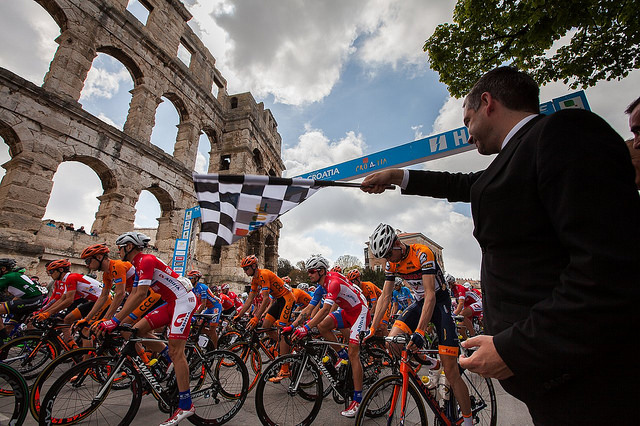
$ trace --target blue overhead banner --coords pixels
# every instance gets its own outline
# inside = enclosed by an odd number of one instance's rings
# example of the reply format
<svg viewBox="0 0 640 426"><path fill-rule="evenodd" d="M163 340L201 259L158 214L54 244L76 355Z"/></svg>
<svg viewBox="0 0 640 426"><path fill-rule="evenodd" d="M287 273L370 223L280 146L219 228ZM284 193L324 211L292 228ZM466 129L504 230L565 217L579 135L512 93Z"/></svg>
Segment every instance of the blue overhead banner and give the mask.
<svg viewBox="0 0 640 426"><path fill-rule="evenodd" d="M325 180L348 180L355 179L380 170L391 167L401 167L423 162L429 159L435 159L450 155L453 151L460 152L476 149L475 146L467 144L468 134L466 127L462 127L457 129L422 139L345 162L298 176L306 179Z"/></svg>
<svg viewBox="0 0 640 426"><path fill-rule="evenodd" d="M469 136L465 126L457 129L435 135L382 151L297 176L301 178L320 180L333 180L344 181L356 179L387 168L394 168L407 166L475 149L475 145L471 145L467 143ZM575 108L590 110L584 91L579 91L552 100L540 105L541 113L547 115L562 109Z"/></svg>

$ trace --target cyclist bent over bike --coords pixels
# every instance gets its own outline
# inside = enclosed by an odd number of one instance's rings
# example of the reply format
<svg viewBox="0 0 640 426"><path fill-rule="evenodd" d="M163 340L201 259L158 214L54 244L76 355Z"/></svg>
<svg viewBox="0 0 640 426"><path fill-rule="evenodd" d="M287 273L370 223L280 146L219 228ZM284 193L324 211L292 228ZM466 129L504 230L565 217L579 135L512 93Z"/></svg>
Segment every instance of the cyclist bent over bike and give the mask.
<svg viewBox="0 0 640 426"><path fill-rule="evenodd" d="M138 336L152 337L151 330L169 325L168 344L169 355L173 364L180 397L178 407L171 417L159 426L174 425L195 413L195 409L191 401L189 381L189 369L185 354L186 341L189 335L192 314L196 307L196 299L190 282L186 279L179 279L179 275L155 256L151 254L144 254L143 249L148 245L150 238L142 233L134 232L128 232L119 236L116 241L121 259L130 262L135 267L138 278L137 286L138 290L134 295L130 296L122 309L111 319L101 323L100 328L107 332L111 331L137 307L146 296L147 291L139 291L141 287L150 287L159 294L166 303L151 312L133 326L139 330ZM152 350L156 349L147 344Z"/></svg>
<svg viewBox="0 0 640 426"><path fill-rule="evenodd" d="M457 359L459 351L459 343L451 312L451 303L449 293L446 288L443 274L432 251L427 246L419 244L406 245L399 240L394 229L389 225L381 223L370 237L370 250L375 257L386 259L384 290L370 330L373 335L390 301L396 276L400 276L414 289L416 301L405 310L400 318L396 320L389 335L392 337L404 333L413 335L407 349L414 351L423 347L425 342L425 331L430 321L433 322L438 332L440 358L448 381L460 406L464 419L464 426L472 425L471 406L468 389L460 375Z"/></svg>

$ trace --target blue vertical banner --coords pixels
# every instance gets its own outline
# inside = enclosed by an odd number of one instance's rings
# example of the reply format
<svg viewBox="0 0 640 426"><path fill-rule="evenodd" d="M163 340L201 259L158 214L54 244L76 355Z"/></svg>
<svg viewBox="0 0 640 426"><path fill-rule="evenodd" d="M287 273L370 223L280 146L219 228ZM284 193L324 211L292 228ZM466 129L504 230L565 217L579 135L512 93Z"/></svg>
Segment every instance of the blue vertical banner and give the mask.
<svg viewBox="0 0 640 426"><path fill-rule="evenodd" d="M174 271L180 275L184 275L188 266L190 241L194 220L200 217L200 206L196 206L186 210L184 216L183 225L180 237L175 241L174 252L171 266Z"/></svg>

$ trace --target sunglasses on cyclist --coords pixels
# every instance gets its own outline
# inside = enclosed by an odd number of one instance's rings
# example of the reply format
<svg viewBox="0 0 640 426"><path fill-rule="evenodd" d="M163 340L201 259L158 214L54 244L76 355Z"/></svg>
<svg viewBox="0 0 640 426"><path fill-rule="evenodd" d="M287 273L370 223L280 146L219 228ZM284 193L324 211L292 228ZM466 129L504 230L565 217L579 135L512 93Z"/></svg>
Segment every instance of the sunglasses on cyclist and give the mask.
<svg viewBox="0 0 640 426"><path fill-rule="evenodd" d="M307 269L308 274L314 274L318 272L318 269L312 268L311 269Z"/></svg>
<svg viewBox="0 0 640 426"><path fill-rule="evenodd" d="M95 258L93 257L91 257L84 260L85 265L87 265L87 266L91 264L91 263Z"/></svg>
<svg viewBox="0 0 640 426"><path fill-rule="evenodd" d="M245 271L251 268L252 266L250 265L248 266L243 267L241 268Z"/></svg>
<svg viewBox="0 0 640 426"><path fill-rule="evenodd" d="M388 260L391 256L392 258L393 252L394 250L398 250L402 248L399 247L393 247L382 257Z"/></svg>

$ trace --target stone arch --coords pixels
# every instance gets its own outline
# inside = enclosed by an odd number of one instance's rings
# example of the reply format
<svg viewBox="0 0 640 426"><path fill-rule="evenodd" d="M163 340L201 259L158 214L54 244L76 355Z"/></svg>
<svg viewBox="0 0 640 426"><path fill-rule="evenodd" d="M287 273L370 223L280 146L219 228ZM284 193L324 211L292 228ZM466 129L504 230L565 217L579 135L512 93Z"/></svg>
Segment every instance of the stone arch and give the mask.
<svg viewBox="0 0 640 426"><path fill-rule="evenodd" d="M253 151L253 159L255 166L255 167L258 172L259 175L262 170L263 170L263 165L264 163L262 154L259 149L255 148Z"/></svg>
<svg viewBox="0 0 640 426"><path fill-rule="evenodd" d="M22 152L22 145L18 136L11 126L8 125L1 120L0 121L0 136L9 147L10 156L13 158L21 152Z"/></svg>
<svg viewBox="0 0 640 426"><path fill-rule="evenodd" d="M35 0L42 8L46 10L53 19L58 25L62 32L68 29L68 19L64 11L60 6L57 1L53 0Z"/></svg>
<svg viewBox="0 0 640 426"><path fill-rule="evenodd" d="M121 49L117 47L113 46L101 46L96 49L96 53L103 53L113 57L123 64L130 74L134 83L134 88L139 85L144 83L144 74L141 69L135 61Z"/></svg>
<svg viewBox="0 0 640 426"><path fill-rule="evenodd" d="M115 173L103 162L97 158L86 155L73 155L71 156L64 156L63 162L72 161L78 162L84 164L92 169L97 175L102 185L103 193L107 193L117 189L117 181Z"/></svg>
<svg viewBox="0 0 640 426"><path fill-rule="evenodd" d="M174 209L175 204L173 199L170 193L166 190L160 187L158 184L154 183L147 187L142 189L149 191L158 201L160 205L161 211L161 218L168 218Z"/></svg>
<svg viewBox="0 0 640 426"><path fill-rule="evenodd" d="M180 96L176 94L171 92L167 92L162 95L163 96L172 102L178 113L180 119L180 123L183 123L189 121L190 115L187 107L185 103Z"/></svg>

